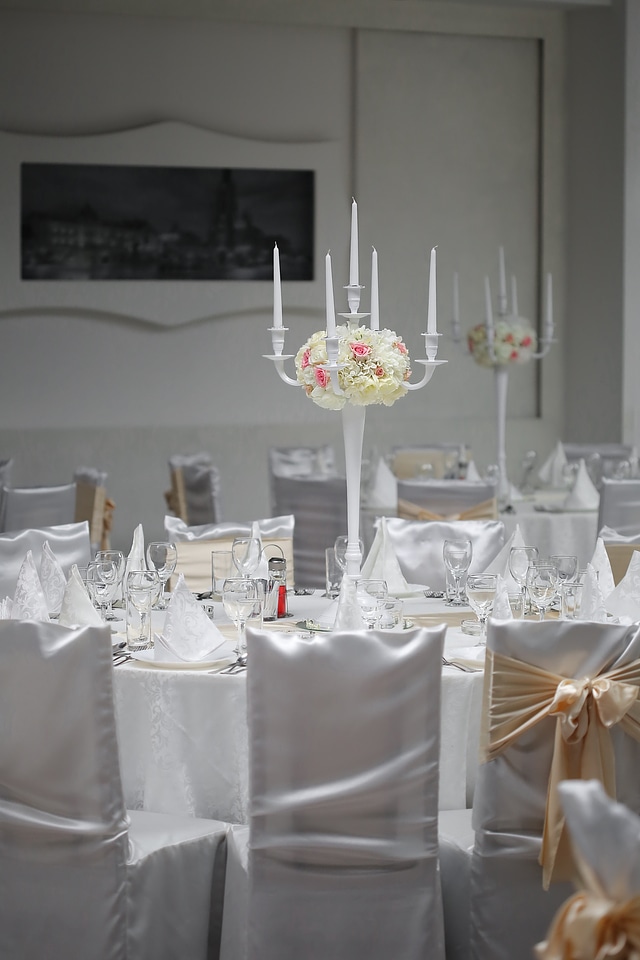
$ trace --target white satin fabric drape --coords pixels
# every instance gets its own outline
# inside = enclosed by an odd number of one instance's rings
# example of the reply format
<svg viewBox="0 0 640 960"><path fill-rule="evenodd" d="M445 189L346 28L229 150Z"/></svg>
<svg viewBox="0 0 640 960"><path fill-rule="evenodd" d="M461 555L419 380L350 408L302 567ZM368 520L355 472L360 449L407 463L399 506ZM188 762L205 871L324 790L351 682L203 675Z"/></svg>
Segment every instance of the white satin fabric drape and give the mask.
<svg viewBox="0 0 640 960"><path fill-rule="evenodd" d="M640 534L640 480L613 480L605 479L602 484L598 517L598 531L606 526L625 536L635 536Z"/></svg>
<svg viewBox="0 0 640 960"><path fill-rule="evenodd" d="M247 956L252 960L312 960L330 957L334 960L418 960L443 958L441 900L438 867L437 813L441 659L445 627L398 633L372 631L340 632L304 639L266 631L248 631L249 661L248 684L251 802L248 875L248 920L241 915L247 878L240 858L234 856L225 903L223 956L240 960L243 954L242 924L248 924Z"/></svg>
<svg viewBox="0 0 640 960"><path fill-rule="evenodd" d="M20 488L4 487L2 493L3 531L18 531L23 529L72 523L75 518L76 483L57 486Z"/></svg>
<svg viewBox="0 0 640 960"><path fill-rule="evenodd" d="M548 892L543 891L539 859L556 729L556 716L545 716L479 769L474 800L473 822L476 833L471 872L471 960L511 960L516 956L530 956L533 945L542 939L556 909L572 890L568 883L553 884ZM564 677L589 678L639 659L640 637L637 628L585 622L557 621L491 621L489 625L487 646L493 653L524 662ZM634 809L640 809L640 781L636 773L640 762L640 745L615 727L610 731L615 755L617 794ZM488 670L485 680L491 697L491 676Z"/></svg>
<svg viewBox="0 0 640 960"><path fill-rule="evenodd" d="M84 521L37 529L26 529L0 535L0 599L6 596L13 596L19 571L28 551L32 551L36 565L40 566L43 542L48 542L66 577L74 563L80 566L87 565L91 558L90 532L88 522Z"/></svg>
<svg viewBox="0 0 640 960"><path fill-rule="evenodd" d="M135 813L129 818L123 802L113 704L111 635L107 627L66 628L52 623L6 621L0 626L0 956L25 960L86 960L91 957L107 960L205 960L218 956L221 921L219 895L223 882L226 824Z"/></svg>

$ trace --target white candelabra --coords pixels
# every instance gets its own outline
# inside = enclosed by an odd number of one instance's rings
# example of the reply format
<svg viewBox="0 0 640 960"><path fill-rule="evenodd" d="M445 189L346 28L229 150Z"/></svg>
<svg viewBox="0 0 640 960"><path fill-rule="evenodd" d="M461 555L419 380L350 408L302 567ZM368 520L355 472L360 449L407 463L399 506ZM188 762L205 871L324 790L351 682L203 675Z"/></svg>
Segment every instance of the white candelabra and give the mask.
<svg viewBox="0 0 640 960"><path fill-rule="evenodd" d="M489 361L494 370L497 432L497 454L498 476L497 494L499 502L503 508L509 508L511 487L508 479L506 449L506 420L509 362L498 358L495 347L495 327L489 276L485 276L485 329ZM509 310L507 293L504 248L499 247L499 271L498 320L514 323L523 320L519 316L516 276L511 276L511 309ZM545 311L543 333L539 340L540 349L536 352L530 351L527 356L528 359L540 360L547 356L553 344L557 342L554 338L552 275L548 273L546 279L546 288ZM458 343L462 341L459 313L458 273L454 273L453 282L453 305L452 324L453 340Z"/></svg>
<svg viewBox="0 0 640 960"><path fill-rule="evenodd" d="M360 479L366 406L347 402L342 407L342 413L347 493L347 527L346 574L352 578L359 577L362 558L359 544L360 506ZM371 313L360 313L361 287L359 279L358 234L358 217L356 201L352 199L349 276L349 283L346 287L349 312L339 314L350 328L356 329L365 318L370 317L371 330L379 330L378 267L377 251L373 247L371 269ZM426 358L412 361L424 366L424 374L417 383L405 382L404 386L411 391L421 389L429 382L437 366L448 361L437 359L438 345L436 295L436 247L431 250L429 278L426 333L424 333ZM331 255L328 251L325 260L326 327L325 335L327 363L320 365L329 375L333 391L338 396L345 395L340 385L339 374L344 365L339 362L340 339L336 327ZM283 354L285 335L289 328L283 326L282 303L279 251L276 244L273 257L274 291L273 324L270 329L272 340L273 354L264 356L272 361L281 380L289 385L301 387L299 380L288 376L284 368L285 361L293 359L295 354Z"/></svg>

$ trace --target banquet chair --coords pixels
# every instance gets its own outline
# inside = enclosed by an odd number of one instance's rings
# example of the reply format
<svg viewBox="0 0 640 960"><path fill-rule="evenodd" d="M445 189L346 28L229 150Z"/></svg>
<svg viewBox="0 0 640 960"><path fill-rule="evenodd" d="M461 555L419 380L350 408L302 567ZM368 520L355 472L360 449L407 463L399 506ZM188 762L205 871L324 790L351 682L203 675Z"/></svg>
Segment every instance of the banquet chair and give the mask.
<svg viewBox="0 0 640 960"><path fill-rule="evenodd" d="M613 529L619 534L625 536L631 536L640 535L640 480L618 480L604 479L601 486L598 517L598 531L606 526Z"/></svg>
<svg viewBox="0 0 640 960"><path fill-rule="evenodd" d="M211 554L213 550L231 550L234 538L252 535L253 523L226 522L189 527L178 518L165 516L165 532L168 540L175 542L178 556L176 569L171 581L172 586L179 574L183 574L188 587L195 592L206 592L212 590L212 567ZM265 554L268 558L283 555L286 561L287 585L293 588L295 580L293 539L295 521L292 515L262 519L257 521Z"/></svg>
<svg viewBox="0 0 640 960"><path fill-rule="evenodd" d="M404 480L424 476L435 479L441 479L457 475L458 466L462 454L465 464L470 458L470 449L464 444L452 442L419 446L392 448L390 458L390 467L396 478Z"/></svg>
<svg viewBox="0 0 640 960"><path fill-rule="evenodd" d="M457 480L431 480L409 479L398 481L397 487L398 499L398 516L406 519L427 520L447 520L498 519L496 484Z"/></svg>
<svg viewBox="0 0 640 960"><path fill-rule="evenodd" d="M3 486L1 495L3 518L3 531L15 531L31 528L73 523L75 515L76 483L55 486L23 487L19 488Z"/></svg>
<svg viewBox="0 0 640 960"><path fill-rule="evenodd" d="M222 960L338 960L402 958L406 960L440 960L444 957L437 835L441 662L445 625L429 629L420 628L400 634L389 631L336 632L311 638L249 629L247 686L249 738L250 826L231 828L221 950Z"/></svg>
<svg viewBox="0 0 640 960"><path fill-rule="evenodd" d="M292 514L295 518L293 549L296 573L296 583L303 587L324 587L326 582L325 549L333 546L337 537L347 532L347 505L346 478L339 476L313 477L286 477L277 475L272 477L273 510L275 514Z"/></svg>
<svg viewBox="0 0 640 960"><path fill-rule="evenodd" d="M177 960L209 960L218 956L227 825L221 822L125 810L121 783L113 699L111 634L107 627L66 628L57 624L28 621L0 622L0 701L4 718L0 752L0 956L22 960Z"/></svg>
<svg viewBox="0 0 640 960"><path fill-rule="evenodd" d="M640 541L635 544L631 543L609 542L605 541L604 544L610 563L615 585L617 585L624 577L626 573L634 551L640 551Z"/></svg>
<svg viewBox="0 0 640 960"><path fill-rule="evenodd" d="M106 487L107 473L93 468L80 467L74 471L74 479L76 486L75 513L75 522L86 520L89 524L91 545L93 551L110 549L110 533L112 526L115 503L107 495Z"/></svg>
<svg viewBox="0 0 640 960"><path fill-rule="evenodd" d="M32 551L37 565L39 566L42 547L46 540L61 566L64 574L68 577L72 565L85 566L91 561L91 548L88 522L83 522L33 529L28 529L0 534L0 599L9 596L13 597L19 571L28 551Z"/></svg>
<svg viewBox="0 0 640 960"><path fill-rule="evenodd" d="M572 443L563 442L564 452L569 463L578 463L582 458L597 476L592 477L598 486L603 479L613 477L617 468L625 461L629 461L633 454L633 446L615 443Z"/></svg>
<svg viewBox="0 0 640 960"><path fill-rule="evenodd" d="M221 516L220 497L221 483L219 470L213 465L211 456L205 452L188 455L176 455L169 458L169 464L171 479L171 489L165 493L165 499L169 510L189 525L196 525L219 522Z"/></svg>
<svg viewBox="0 0 640 960"><path fill-rule="evenodd" d="M268 454L269 470L270 474L281 476L336 476L335 454L333 446L329 445L313 446L298 446L270 448Z"/></svg>
<svg viewBox="0 0 640 960"><path fill-rule="evenodd" d="M481 756L473 803L474 848L471 859L470 902L471 960L505 960L532 955L533 946L542 939L557 908L568 895L574 867L556 787L562 779L587 779L596 776L634 810L640 810L640 781L637 774L640 757L640 709L636 696L640 678L640 628L584 621L490 621L487 640Z"/></svg>
<svg viewBox="0 0 640 960"><path fill-rule="evenodd" d="M473 552L469 573L482 573L500 551L505 542L505 527L501 520L458 520L444 521L410 520L399 518L387 518L386 523L388 536L398 559L402 573L408 583L424 584L435 590L446 590L446 576L443 558L443 546L446 539L471 539Z"/></svg>

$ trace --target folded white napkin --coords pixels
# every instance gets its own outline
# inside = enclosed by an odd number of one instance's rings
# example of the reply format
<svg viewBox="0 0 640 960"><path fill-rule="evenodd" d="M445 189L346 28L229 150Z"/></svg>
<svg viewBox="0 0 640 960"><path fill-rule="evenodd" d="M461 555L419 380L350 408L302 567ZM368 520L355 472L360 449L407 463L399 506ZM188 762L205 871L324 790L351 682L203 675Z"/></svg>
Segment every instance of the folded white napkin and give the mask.
<svg viewBox="0 0 640 960"><path fill-rule="evenodd" d="M605 605L607 612L616 617L629 618L633 622L640 621L640 552L634 550L626 574L618 584L605 598Z"/></svg>
<svg viewBox="0 0 640 960"><path fill-rule="evenodd" d="M10 597L6 597L0 601L0 620L12 619L12 611L13 601Z"/></svg>
<svg viewBox="0 0 640 960"><path fill-rule="evenodd" d="M603 539L598 537L593 555L590 562L592 566L598 575L598 581L601 592L604 598L607 598L613 591L615 587L615 582L610 561Z"/></svg>
<svg viewBox="0 0 640 960"><path fill-rule="evenodd" d="M258 579L268 579L269 577L268 560L263 551L263 547L260 526L258 521L254 521L252 525L251 537L259 539L260 545L260 560L258 566L252 576Z"/></svg>
<svg viewBox="0 0 640 960"><path fill-rule="evenodd" d="M365 625L357 597L357 592L356 581L348 576L343 576L340 592L337 603L337 609L335 619L333 626L333 630L353 630L364 629Z"/></svg>
<svg viewBox="0 0 640 960"><path fill-rule="evenodd" d="M526 545L522 534L519 525L516 525L513 533L500 551L483 572L484 574L493 575L499 575L506 584L507 592L516 593L521 592L521 588L512 576L509 567L509 560L510 552L513 547L521 547Z"/></svg>
<svg viewBox="0 0 640 960"><path fill-rule="evenodd" d="M514 619L509 601L509 590L506 582L503 577L498 574L497 579L496 593L491 616L496 619L507 620Z"/></svg>
<svg viewBox="0 0 640 960"><path fill-rule="evenodd" d="M579 466L572 489L564 501L564 510L597 510L599 505L599 494L588 473L584 459L580 459Z"/></svg>
<svg viewBox="0 0 640 960"><path fill-rule="evenodd" d="M411 588L407 582L403 574L393 546L388 536L386 518L382 517L379 522L374 541L361 570L361 579L381 579L386 581L389 593L397 596L411 592Z"/></svg>
<svg viewBox="0 0 640 960"><path fill-rule="evenodd" d="M380 458L376 466L375 473L369 492L367 499L367 506L375 508L385 509L397 506L397 480L390 468L384 459Z"/></svg>
<svg viewBox="0 0 640 960"><path fill-rule="evenodd" d="M66 585L61 605L58 621L61 625L70 627L85 626L102 626L104 622L93 604L79 573L77 565L73 563Z"/></svg>
<svg viewBox="0 0 640 960"><path fill-rule="evenodd" d="M132 543L125 565L125 583L127 574L131 571L136 570L147 570L145 555L145 541L143 527L140 523L135 529L133 534Z"/></svg>
<svg viewBox="0 0 640 960"><path fill-rule="evenodd" d="M207 616L204 610L186 585L183 574L180 574L167 609L162 635L156 635L155 651L158 659L165 659L167 651L176 661L196 661L208 659L213 653L225 643L226 639L217 627Z"/></svg>
<svg viewBox="0 0 640 960"><path fill-rule="evenodd" d="M567 459L562 442L558 441L554 449L538 472L539 478L547 485L551 487L562 488L564 485L564 471L567 464Z"/></svg>
<svg viewBox="0 0 640 960"><path fill-rule="evenodd" d="M523 496L519 489L511 482L509 485L509 498L511 502L519 502L524 500Z"/></svg>
<svg viewBox="0 0 640 960"><path fill-rule="evenodd" d="M37 569L34 560L32 551L29 549L19 571L13 602L11 618L17 620L35 620L49 622L50 618L44 593Z"/></svg>
<svg viewBox="0 0 640 960"><path fill-rule="evenodd" d="M50 616L57 616L60 612L66 585L66 578L61 566L47 540L45 540L42 549L40 568L40 578Z"/></svg>
<svg viewBox="0 0 640 960"><path fill-rule="evenodd" d="M473 459L468 462L467 466L466 475L466 480L473 482L481 482L482 479L476 467L474 460Z"/></svg>
<svg viewBox="0 0 640 960"><path fill-rule="evenodd" d="M605 622L607 619L607 613L603 596L600 587L597 572L589 562L583 583L582 597L578 619L596 622Z"/></svg>

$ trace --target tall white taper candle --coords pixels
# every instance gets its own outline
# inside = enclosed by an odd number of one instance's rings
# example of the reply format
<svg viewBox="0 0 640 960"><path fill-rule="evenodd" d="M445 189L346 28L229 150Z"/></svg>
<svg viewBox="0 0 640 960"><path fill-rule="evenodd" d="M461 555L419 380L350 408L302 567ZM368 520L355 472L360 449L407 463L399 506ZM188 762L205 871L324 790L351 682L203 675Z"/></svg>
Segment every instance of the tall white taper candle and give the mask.
<svg viewBox="0 0 640 960"><path fill-rule="evenodd" d="M280 269L279 250L275 243L273 254L273 277L274 287L273 310L273 328L280 328L283 326L281 281Z"/></svg>
<svg viewBox="0 0 640 960"><path fill-rule="evenodd" d="M371 283L371 305L370 328L373 330L379 330L379 295L378 272L378 257L376 249L372 247Z"/></svg>
<svg viewBox="0 0 640 960"><path fill-rule="evenodd" d="M436 271L436 246L431 249L430 260L429 284L428 297L427 326L426 330L427 334L433 334L437 333L437 294Z"/></svg>
<svg viewBox="0 0 640 960"><path fill-rule="evenodd" d="M518 318L519 314L518 296L517 289L517 280L514 274L511 278L512 302L512 315L514 318Z"/></svg>
<svg viewBox="0 0 640 960"><path fill-rule="evenodd" d="M326 278L326 331L327 337L334 337L336 333L335 311L331 256L329 251L325 258Z"/></svg>
<svg viewBox="0 0 640 960"><path fill-rule="evenodd" d="M349 285L359 285L359 267L358 244L358 214L356 201L352 197L351 221L350 258Z"/></svg>
<svg viewBox="0 0 640 960"><path fill-rule="evenodd" d="M545 328L545 335L548 339L552 338L554 329L553 308L552 273L547 273L546 305Z"/></svg>
<svg viewBox="0 0 640 960"><path fill-rule="evenodd" d="M506 275L505 266L505 256L504 247L500 246L499 249L499 292L498 297L499 313L506 313L507 305Z"/></svg>

